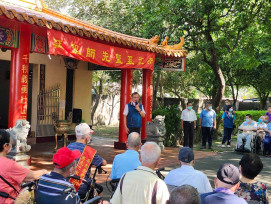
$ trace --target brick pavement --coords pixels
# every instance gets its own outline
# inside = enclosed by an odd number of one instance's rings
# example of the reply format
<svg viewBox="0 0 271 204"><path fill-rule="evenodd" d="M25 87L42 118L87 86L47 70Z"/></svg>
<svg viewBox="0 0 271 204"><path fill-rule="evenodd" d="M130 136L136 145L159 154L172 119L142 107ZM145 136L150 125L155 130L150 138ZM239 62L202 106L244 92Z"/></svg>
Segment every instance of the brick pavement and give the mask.
<svg viewBox="0 0 271 204"><path fill-rule="evenodd" d="M123 150L116 150L113 148L114 144L114 139L108 138L94 137L92 145L93 148L97 149L99 155L108 161L108 165L104 169L109 173L107 174L97 175L97 182L102 183L106 181L108 175L110 175L113 160L116 155L125 151ZM49 143L41 143L33 145L31 150L28 154L32 156L32 164L31 169L34 170L43 168L49 170L53 169L52 159L55 143L51 142ZM167 147L163 152L162 150L161 161L158 167L167 167L174 166L178 164L177 156L178 154L179 148L171 148ZM216 155L216 153L212 152L195 151L195 158L198 159Z"/></svg>

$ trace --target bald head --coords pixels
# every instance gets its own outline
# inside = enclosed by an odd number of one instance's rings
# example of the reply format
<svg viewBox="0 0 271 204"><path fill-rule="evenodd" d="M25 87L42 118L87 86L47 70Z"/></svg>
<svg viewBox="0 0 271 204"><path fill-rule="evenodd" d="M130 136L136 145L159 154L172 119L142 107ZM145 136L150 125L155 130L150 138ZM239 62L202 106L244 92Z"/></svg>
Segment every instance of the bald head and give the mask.
<svg viewBox="0 0 271 204"><path fill-rule="evenodd" d="M147 142L141 147L141 151L140 153L142 164L147 164L151 165L155 164L158 160L160 156L161 152L161 150L159 146L154 142Z"/></svg>
<svg viewBox="0 0 271 204"><path fill-rule="evenodd" d="M134 149L138 150L138 148L139 148L141 144L141 140L140 136L137 132L133 132L128 135L127 144L127 148L130 149Z"/></svg>

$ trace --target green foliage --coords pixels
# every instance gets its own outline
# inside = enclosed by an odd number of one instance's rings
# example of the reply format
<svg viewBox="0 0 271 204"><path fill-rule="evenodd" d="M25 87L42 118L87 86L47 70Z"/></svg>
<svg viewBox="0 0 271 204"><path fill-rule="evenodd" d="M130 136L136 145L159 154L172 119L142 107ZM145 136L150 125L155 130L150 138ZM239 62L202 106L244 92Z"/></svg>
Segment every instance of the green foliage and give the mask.
<svg viewBox="0 0 271 204"><path fill-rule="evenodd" d="M166 116L165 117L165 124L166 132L164 144L166 146L172 147L177 145L177 141L181 138L180 115L181 115L179 107L175 106L171 106L169 107L162 107L158 109L153 111L153 118L154 118L158 115Z"/></svg>
<svg viewBox="0 0 271 204"><path fill-rule="evenodd" d="M173 44L178 43L181 36L185 37L184 49L188 49L187 70L185 73L161 72L161 74L154 74L154 94L160 93L160 97L163 97L164 93L168 93L172 96L181 97L193 97L199 92L208 98L214 99L214 106L218 107L220 99L224 96L225 84L230 87L231 94L235 100L237 98L239 88L245 86L253 86L257 91L257 93L263 102L268 96L271 89L270 84L264 77L270 73L270 58L271 5L270 1L260 0L240 0L236 1L224 0L170 0L98 0L72 0L68 1L62 0L45 0L49 7L66 13L75 17L117 32L139 37L150 38L158 34L162 41L165 36L169 36L169 44ZM134 75L134 83L141 83L141 75L137 71ZM120 80L120 75L116 72L109 75L114 79Z"/></svg>

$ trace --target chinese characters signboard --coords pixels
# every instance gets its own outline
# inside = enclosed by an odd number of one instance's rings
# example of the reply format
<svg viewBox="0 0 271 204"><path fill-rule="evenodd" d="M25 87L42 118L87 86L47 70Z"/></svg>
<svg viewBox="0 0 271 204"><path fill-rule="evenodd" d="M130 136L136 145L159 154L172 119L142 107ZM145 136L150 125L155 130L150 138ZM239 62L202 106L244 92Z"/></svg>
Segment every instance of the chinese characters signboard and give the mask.
<svg viewBox="0 0 271 204"><path fill-rule="evenodd" d="M141 68L153 70L154 67L155 55L154 53L139 51L117 47L96 42L84 39L57 31L51 29L47 31L48 40L49 46L49 54L55 54L62 55L70 57L89 62L103 66L115 68Z"/></svg>
<svg viewBox="0 0 271 204"><path fill-rule="evenodd" d="M21 74L21 86L19 92L20 90L20 118L26 120L27 120L27 111L28 93L28 81L29 63L29 55L23 55L22 59Z"/></svg>

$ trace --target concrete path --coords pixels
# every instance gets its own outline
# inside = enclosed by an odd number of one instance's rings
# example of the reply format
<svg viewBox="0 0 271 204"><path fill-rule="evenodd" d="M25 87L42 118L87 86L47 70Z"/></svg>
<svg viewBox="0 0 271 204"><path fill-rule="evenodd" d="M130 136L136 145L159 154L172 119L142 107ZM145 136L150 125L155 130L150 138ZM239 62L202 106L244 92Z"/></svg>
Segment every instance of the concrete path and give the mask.
<svg viewBox="0 0 271 204"><path fill-rule="evenodd" d="M208 157L203 158L196 160L194 168L201 171L205 173L209 179L212 186L213 188L214 186L214 182L213 182L216 175L216 173L220 165L224 163L229 163L233 164L238 167L239 166L239 162L243 154L231 151L230 152L226 152L218 153L216 155ZM271 175L270 177L271 171L271 158L267 158L263 156L260 156L261 159L264 165L264 167L257 179L263 182L267 183L268 186L271 186ZM165 175L171 170L175 168L179 168L181 166L177 165L173 165L175 166L167 167L163 173Z"/></svg>

